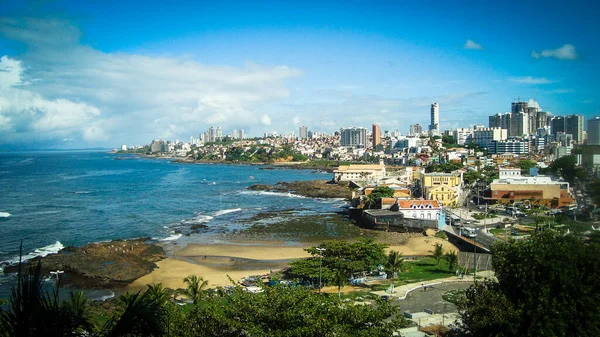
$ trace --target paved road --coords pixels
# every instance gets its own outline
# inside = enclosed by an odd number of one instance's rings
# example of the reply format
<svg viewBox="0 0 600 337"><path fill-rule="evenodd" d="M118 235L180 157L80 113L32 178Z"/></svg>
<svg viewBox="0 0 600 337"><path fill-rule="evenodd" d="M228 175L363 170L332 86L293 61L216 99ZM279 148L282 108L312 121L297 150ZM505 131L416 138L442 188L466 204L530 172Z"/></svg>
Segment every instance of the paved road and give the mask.
<svg viewBox="0 0 600 337"><path fill-rule="evenodd" d="M428 289L426 293L420 288L409 293L405 300L400 300L396 299L392 302L399 305L402 312L406 311L411 312L421 312L425 309L430 309L437 313L445 313L456 312L457 310L455 305L442 299L442 295L450 290L463 289L467 289L473 283L467 282L459 282L457 283L446 283L433 286L433 289Z"/></svg>

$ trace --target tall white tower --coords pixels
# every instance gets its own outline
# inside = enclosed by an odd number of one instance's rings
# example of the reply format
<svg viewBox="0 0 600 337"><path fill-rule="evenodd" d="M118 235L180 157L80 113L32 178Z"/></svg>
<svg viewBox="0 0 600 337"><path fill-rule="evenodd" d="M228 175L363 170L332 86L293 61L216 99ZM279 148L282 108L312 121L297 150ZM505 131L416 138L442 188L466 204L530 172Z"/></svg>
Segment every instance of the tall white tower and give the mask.
<svg viewBox="0 0 600 337"><path fill-rule="evenodd" d="M436 102L432 104L431 105L431 123L429 126L429 131L434 134L438 134L440 133L439 120L439 106L437 102Z"/></svg>

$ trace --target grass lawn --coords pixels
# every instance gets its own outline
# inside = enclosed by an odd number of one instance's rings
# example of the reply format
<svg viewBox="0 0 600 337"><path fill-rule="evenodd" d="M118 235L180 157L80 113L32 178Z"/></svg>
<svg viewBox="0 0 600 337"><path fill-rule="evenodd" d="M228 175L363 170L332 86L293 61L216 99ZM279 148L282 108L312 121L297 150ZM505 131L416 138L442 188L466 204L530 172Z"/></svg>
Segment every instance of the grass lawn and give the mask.
<svg viewBox="0 0 600 337"><path fill-rule="evenodd" d="M453 276L455 275L455 271L450 271L445 260L440 261L440 267L438 271L437 266L437 261L432 258L424 258L413 261L405 261L406 269L398 275L394 281L395 286L411 283L428 281ZM386 290L391 284L392 280L385 280L377 284L371 285L372 290L376 291L381 290Z"/></svg>

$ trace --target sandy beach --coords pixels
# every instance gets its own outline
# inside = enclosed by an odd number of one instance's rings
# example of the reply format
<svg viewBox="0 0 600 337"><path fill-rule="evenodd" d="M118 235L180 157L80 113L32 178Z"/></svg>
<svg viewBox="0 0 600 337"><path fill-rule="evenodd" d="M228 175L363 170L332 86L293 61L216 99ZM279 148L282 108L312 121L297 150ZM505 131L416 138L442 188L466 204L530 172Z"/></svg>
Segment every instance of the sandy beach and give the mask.
<svg viewBox="0 0 600 337"><path fill-rule="evenodd" d="M201 276L209 282L209 287L226 286L231 284L229 277L235 281L239 281L244 277L252 275L261 275L285 268L290 260L311 256L303 249L308 246L290 246L282 244L278 245L250 242L236 244L191 244L179 251L175 251L171 257L158 262L158 268L149 274L138 279L128 286L125 290L134 290L145 289L147 284L154 283L162 283L166 288L184 288L183 278L192 275ZM441 243L446 251L457 251L456 247L447 241L439 238L422 236L410 238L404 245L392 245L385 251L396 250L407 256L431 255L435 243Z"/></svg>

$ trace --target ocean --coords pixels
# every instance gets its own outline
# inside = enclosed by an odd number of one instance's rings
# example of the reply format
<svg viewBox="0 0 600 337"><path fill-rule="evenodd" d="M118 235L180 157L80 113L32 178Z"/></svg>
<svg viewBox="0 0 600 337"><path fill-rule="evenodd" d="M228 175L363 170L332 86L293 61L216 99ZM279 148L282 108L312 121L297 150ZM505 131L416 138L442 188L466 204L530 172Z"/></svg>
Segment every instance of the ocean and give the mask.
<svg viewBox="0 0 600 337"><path fill-rule="evenodd" d="M66 246L78 246L92 242L145 237L172 244L223 242L223 233L240 230L250 225L244 221L259 213L295 210L302 210L306 214L319 214L335 212L345 204L343 200L305 198L286 193L278 193L246 190L248 186L255 184L273 184L282 181L329 179L331 175L307 170L282 169L264 170L262 166L176 163L168 160L97 152L53 151L38 152L0 153L0 265L18 261L19 245L22 240L24 259L56 252ZM0 274L0 298L5 296L15 280L14 276ZM206 225L206 229L186 235L193 225Z"/></svg>

